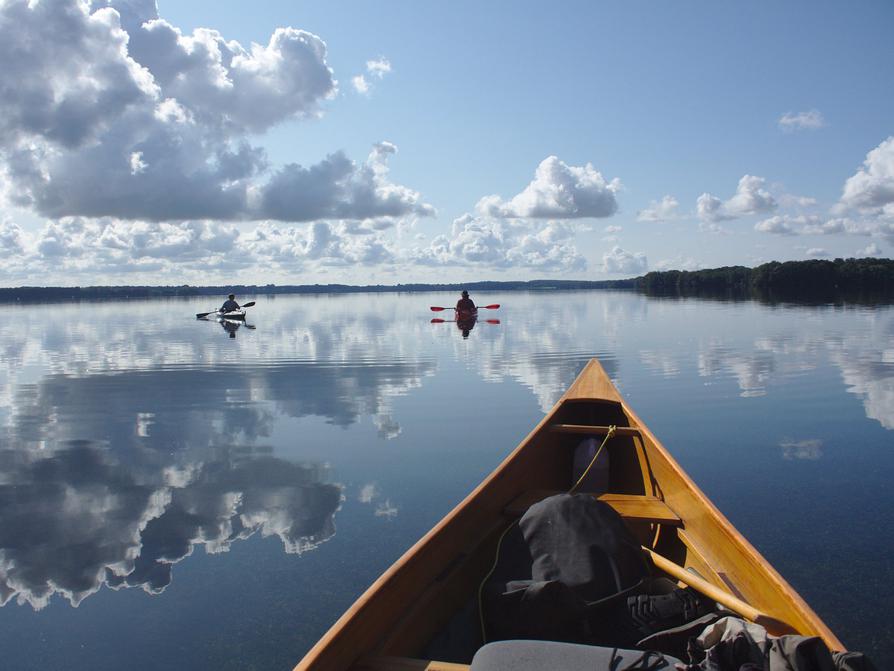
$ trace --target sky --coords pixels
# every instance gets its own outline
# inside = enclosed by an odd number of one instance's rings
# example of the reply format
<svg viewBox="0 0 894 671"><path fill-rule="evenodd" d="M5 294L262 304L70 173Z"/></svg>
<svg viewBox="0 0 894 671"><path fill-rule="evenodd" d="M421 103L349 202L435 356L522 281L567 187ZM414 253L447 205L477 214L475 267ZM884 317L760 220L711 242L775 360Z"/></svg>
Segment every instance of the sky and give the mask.
<svg viewBox="0 0 894 671"><path fill-rule="evenodd" d="M707 268L790 260L894 256L894 4L884 0L849 3L824 1L772 3L660 2L326 2L206 0L0 0L0 286L40 285L396 283L542 279L618 279L654 270Z"/></svg>

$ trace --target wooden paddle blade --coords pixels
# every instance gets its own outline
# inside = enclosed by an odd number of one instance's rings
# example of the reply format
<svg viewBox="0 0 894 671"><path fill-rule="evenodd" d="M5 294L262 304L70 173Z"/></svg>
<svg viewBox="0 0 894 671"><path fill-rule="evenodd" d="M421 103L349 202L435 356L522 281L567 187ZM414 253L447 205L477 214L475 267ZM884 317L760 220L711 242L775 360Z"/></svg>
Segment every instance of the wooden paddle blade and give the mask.
<svg viewBox="0 0 894 671"><path fill-rule="evenodd" d="M484 309L496 309L500 308L500 304L490 304L492 305L483 306Z"/></svg>

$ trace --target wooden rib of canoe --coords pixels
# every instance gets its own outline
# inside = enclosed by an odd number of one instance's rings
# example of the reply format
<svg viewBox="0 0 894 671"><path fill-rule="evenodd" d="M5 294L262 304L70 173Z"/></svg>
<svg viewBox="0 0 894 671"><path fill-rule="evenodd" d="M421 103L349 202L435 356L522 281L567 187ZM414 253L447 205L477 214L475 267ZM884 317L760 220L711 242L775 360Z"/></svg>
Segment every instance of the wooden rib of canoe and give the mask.
<svg viewBox="0 0 894 671"><path fill-rule="evenodd" d="M352 669L454 671L467 666L424 659L422 649L473 596L493 562L497 540L501 532L534 501L571 489L572 452L583 436L604 435L611 424L619 428L605 445L610 454L610 492L598 496L618 511L652 558L657 573L690 582L693 570L704 579L693 585L720 603L762 624L773 634L795 633L820 636L831 650L844 650L843 645L807 604L705 496L624 401L597 360L593 358L554 407L510 455L480 485L381 576L331 628L297 665L296 670L310 669L332 671Z"/></svg>

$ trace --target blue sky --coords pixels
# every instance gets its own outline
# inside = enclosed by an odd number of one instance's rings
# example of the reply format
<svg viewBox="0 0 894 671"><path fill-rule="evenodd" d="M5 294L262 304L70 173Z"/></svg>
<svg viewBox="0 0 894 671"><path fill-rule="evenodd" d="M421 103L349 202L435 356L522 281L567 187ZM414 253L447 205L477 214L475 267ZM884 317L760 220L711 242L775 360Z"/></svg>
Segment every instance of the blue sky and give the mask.
<svg viewBox="0 0 894 671"><path fill-rule="evenodd" d="M41 284L395 282L556 277L602 279L632 276L655 269L752 265L771 260L892 255L894 232L894 95L892 87L894 5L887 2L714 3L710 2L415 3L173 2L138 0L24 2L0 2L0 58L9 65L0 76L0 244L0 285Z"/></svg>

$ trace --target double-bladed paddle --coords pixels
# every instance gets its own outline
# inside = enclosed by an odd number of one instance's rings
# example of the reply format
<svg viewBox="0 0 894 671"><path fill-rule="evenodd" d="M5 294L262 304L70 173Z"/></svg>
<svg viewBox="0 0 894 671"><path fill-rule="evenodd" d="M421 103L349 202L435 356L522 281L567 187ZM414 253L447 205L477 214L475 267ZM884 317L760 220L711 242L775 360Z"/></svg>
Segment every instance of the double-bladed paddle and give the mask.
<svg viewBox="0 0 894 671"><path fill-rule="evenodd" d="M436 312L447 310L456 310L456 307L447 307L431 306L430 309ZM500 306L500 304L490 304L492 305L481 306L477 306L476 309L498 309Z"/></svg>
<svg viewBox="0 0 894 671"><path fill-rule="evenodd" d="M211 314L215 314L220 312L220 310L213 310L213 311L201 313L196 313L196 317L199 318L205 317ZM251 301L240 306L240 308L246 308L251 307L255 305L255 301Z"/></svg>
<svg viewBox="0 0 894 671"><path fill-rule="evenodd" d="M449 320L437 318L433 318L430 323L455 323L459 320L451 319ZM499 319L488 319L484 320L475 320L478 321L482 321L489 324L499 324L501 323ZM470 320L460 320L463 321L472 321Z"/></svg>

